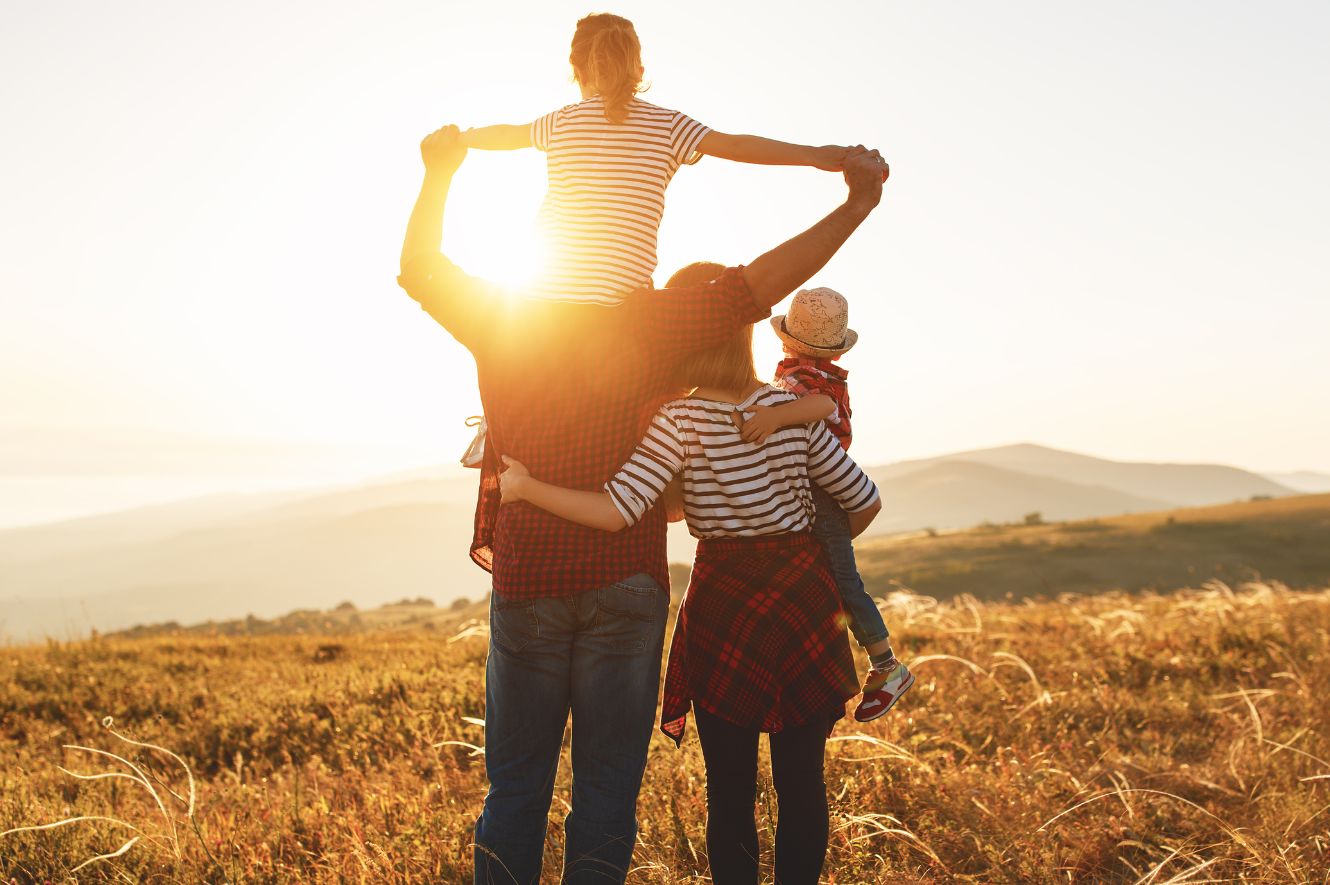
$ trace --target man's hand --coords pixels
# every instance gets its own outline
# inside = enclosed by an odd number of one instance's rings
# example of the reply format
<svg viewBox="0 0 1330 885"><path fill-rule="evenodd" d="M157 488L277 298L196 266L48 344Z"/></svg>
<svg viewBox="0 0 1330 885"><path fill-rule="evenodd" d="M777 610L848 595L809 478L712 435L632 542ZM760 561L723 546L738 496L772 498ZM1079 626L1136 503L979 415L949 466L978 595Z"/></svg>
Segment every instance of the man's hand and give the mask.
<svg viewBox="0 0 1330 885"><path fill-rule="evenodd" d="M753 406L746 411L753 413L753 417L746 418L738 412L733 413L733 419L738 427L740 435L745 441L755 444L760 445L766 441L768 437L782 426L772 406Z"/></svg>
<svg viewBox="0 0 1330 885"><path fill-rule="evenodd" d="M466 147L462 144L458 127L454 125L447 125L428 135L421 143L421 157L428 172L450 175L459 168L466 154Z"/></svg>
<svg viewBox="0 0 1330 885"><path fill-rule="evenodd" d="M882 193L882 186L889 176L889 166L877 150L869 150L860 145L851 148L844 164L844 177L850 191L849 202L858 202L870 210L879 204Z"/></svg>
<svg viewBox="0 0 1330 885"><path fill-rule="evenodd" d="M501 503L513 503L524 500L523 492L524 484L530 476L528 469L519 462L507 456L503 456L502 460L506 467L505 471L500 474Z"/></svg>

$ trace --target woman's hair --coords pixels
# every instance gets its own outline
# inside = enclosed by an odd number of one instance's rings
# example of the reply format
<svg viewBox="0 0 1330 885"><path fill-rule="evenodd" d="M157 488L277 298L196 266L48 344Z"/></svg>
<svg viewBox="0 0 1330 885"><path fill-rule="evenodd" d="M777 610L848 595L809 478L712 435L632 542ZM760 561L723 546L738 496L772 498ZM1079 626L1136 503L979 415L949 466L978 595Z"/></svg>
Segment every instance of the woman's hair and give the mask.
<svg viewBox="0 0 1330 885"><path fill-rule="evenodd" d="M683 359L677 367L676 378L681 388L689 390L699 387L709 387L738 394L750 387L756 380L753 352L753 324L745 324L723 343L691 354Z"/></svg>
<svg viewBox="0 0 1330 885"><path fill-rule="evenodd" d="M753 325L749 324L736 331L726 342L704 350L695 352L684 358L676 368L675 380L684 394L701 385L738 393L751 385L756 379L752 348ZM698 261L679 269L667 281L666 288L698 285L716 279L726 268L717 262Z"/></svg>
<svg viewBox="0 0 1330 885"><path fill-rule="evenodd" d="M600 13L586 16L577 22L571 46L570 61L577 81L603 100L606 117L612 123L619 124L626 120L629 105L641 87L642 68L640 43L632 23L626 19L612 14Z"/></svg>

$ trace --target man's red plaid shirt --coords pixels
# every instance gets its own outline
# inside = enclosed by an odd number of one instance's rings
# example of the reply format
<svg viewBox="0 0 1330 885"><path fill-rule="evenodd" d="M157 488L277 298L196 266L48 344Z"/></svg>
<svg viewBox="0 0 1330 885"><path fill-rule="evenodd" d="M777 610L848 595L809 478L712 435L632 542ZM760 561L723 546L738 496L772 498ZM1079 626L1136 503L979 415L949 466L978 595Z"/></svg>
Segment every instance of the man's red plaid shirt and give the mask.
<svg viewBox="0 0 1330 885"><path fill-rule="evenodd" d="M836 437L844 449L848 450L852 440L851 413L847 381L849 371L828 359L805 357L788 357L777 364L775 385L800 397L816 394L828 395L836 404L836 413L825 419L828 428Z"/></svg>
<svg viewBox="0 0 1330 885"><path fill-rule="evenodd" d="M673 369L685 354L721 343L737 329L767 317L770 310L755 303L740 268L727 269L716 280L696 286L635 292L616 308L507 298L496 287L464 273L439 253L413 258L399 279L400 285L473 354L488 431L471 547L472 560L493 572L494 592L506 600L568 596L645 572L668 587L664 509L655 507L640 523L613 534L570 523L523 502L501 507L498 480L503 454L522 462L538 479L569 488L598 491L632 454L659 406L682 392L674 382Z"/></svg>

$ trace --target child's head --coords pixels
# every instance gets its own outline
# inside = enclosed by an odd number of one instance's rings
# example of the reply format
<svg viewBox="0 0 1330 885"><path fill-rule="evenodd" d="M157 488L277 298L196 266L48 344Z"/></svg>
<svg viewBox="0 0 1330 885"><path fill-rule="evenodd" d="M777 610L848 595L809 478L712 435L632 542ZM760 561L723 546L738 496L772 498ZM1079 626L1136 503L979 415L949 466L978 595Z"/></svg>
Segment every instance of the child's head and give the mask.
<svg viewBox="0 0 1330 885"><path fill-rule="evenodd" d="M772 316L771 323L787 355L807 358L836 359L852 348L857 341L857 333L848 327L848 302L841 294L829 288L802 289L792 300L788 314Z"/></svg>
<svg viewBox="0 0 1330 885"><path fill-rule="evenodd" d="M641 87L643 72L640 44L632 23L626 19L612 14L600 13L586 16L577 22L569 59L577 82L587 91L602 98L607 119L613 123L621 123L626 119L628 106Z"/></svg>

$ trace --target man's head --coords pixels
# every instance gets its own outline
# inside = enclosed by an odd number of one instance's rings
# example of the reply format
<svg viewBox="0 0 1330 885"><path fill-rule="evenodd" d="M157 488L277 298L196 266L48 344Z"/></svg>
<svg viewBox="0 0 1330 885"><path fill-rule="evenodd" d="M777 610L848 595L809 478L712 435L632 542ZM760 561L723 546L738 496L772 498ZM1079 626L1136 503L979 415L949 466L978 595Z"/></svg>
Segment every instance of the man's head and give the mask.
<svg viewBox="0 0 1330 885"><path fill-rule="evenodd" d="M671 276L666 284L666 288L693 286L714 280L725 270L725 266L715 262L703 261L698 261L682 267Z"/></svg>

